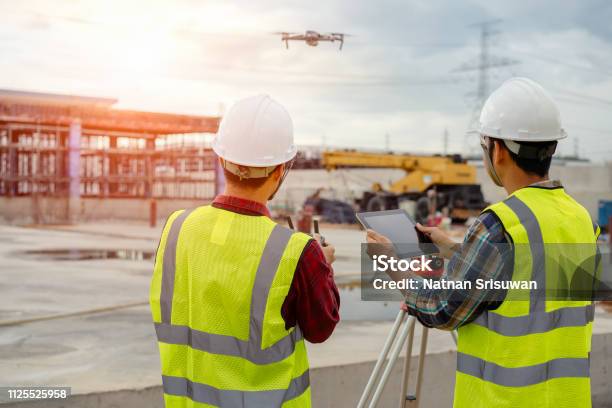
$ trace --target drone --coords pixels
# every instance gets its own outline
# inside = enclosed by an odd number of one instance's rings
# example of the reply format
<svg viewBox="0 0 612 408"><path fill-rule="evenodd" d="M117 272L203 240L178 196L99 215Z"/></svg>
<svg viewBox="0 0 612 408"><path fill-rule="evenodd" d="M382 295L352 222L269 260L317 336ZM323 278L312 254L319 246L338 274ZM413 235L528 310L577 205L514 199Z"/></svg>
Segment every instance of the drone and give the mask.
<svg viewBox="0 0 612 408"><path fill-rule="evenodd" d="M342 50L344 38L348 34L338 33L333 33L321 34L315 31L309 30L304 33L306 34L301 34L286 32L278 32L274 34L281 34L281 41L284 41L287 49L289 48L289 42L294 40L299 41L305 41L307 45L314 47L318 45L320 41L327 41L332 42L339 41L340 43L339 50Z"/></svg>

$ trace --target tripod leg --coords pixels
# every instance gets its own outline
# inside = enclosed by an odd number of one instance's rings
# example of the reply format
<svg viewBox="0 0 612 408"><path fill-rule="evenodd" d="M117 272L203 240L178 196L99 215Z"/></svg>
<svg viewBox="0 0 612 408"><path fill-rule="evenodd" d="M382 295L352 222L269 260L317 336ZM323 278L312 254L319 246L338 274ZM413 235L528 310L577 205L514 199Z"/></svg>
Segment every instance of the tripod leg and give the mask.
<svg viewBox="0 0 612 408"><path fill-rule="evenodd" d="M371 401L370 400L369 408L375 408L393 368L409 332L410 331L414 330L416 319L410 315L394 346L386 366Z"/></svg>
<svg viewBox="0 0 612 408"><path fill-rule="evenodd" d="M429 329L423 325L422 331L420 352L419 356L417 376L417 380L414 398L410 399L407 399L407 407L414 408L418 408L420 401L420 395L423 379L424 365L425 363Z"/></svg>
<svg viewBox="0 0 612 408"><path fill-rule="evenodd" d="M397 316L393 326L386 340L380 355L369 378L366 386L358 403L357 408L364 408L369 397L383 364L387 358L387 356L396 337L397 333L407 314L405 310L400 310Z"/></svg>
<svg viewBox="0 0 612 408"><path fill-rule="evenodd" d="M413 345L414 335L414 327L409 333L406 350L406 356L404 364L403 372L401 389L400 394L400 399L399 408L405 408L406 403L408 396L408 391L410 372L411 358Z"/></svg>

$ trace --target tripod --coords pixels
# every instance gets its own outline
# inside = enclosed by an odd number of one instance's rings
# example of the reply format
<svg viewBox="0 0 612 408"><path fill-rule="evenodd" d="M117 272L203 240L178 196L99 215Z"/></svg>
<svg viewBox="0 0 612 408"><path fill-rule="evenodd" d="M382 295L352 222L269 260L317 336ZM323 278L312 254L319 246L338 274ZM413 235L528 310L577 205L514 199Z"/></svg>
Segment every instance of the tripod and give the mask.
<svg viewBox="0 0 612 408"><path fill-rule="evenodd" d="M406 316L409 314L403 309L399 311L392 328L386 340L380 355L370 376L366 386L357 406L357 408L364 408L370 398L369 408L375 408L381 395L402 348L407 339L406 357L404 363L399 408L417 408L420 401L419 398L423 378L423 374L428 338L428 328L423 325L418 363L416 386L414 394L408 394L411 358L416 320L414 316ZM391 349L391 354L372 396L372 391L378 378L381 369L388 356ZM450 332L456 345L457 341L455 332Z"/></svg>

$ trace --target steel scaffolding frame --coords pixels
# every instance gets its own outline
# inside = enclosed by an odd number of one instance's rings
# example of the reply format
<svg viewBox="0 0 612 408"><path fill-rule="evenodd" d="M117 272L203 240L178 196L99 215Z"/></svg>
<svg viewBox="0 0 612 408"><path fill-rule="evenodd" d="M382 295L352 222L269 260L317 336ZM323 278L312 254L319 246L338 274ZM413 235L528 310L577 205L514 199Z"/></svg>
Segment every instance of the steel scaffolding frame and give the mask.
<svg viewBox="0 0 612 408"><path fill-rule="evenodd" d="M151 113L110 109L113 100L55 95L0 91L0 196L67 196L71 194L70 185L77 178L79 197L115 198L191 199L206 200L213 198L215 193L215 156L209 146L212 133L216 132L219 118ZM74 123L79 134L75 146L70 137ZM70 161L77 163L78 170L71 172Z"/></svg>

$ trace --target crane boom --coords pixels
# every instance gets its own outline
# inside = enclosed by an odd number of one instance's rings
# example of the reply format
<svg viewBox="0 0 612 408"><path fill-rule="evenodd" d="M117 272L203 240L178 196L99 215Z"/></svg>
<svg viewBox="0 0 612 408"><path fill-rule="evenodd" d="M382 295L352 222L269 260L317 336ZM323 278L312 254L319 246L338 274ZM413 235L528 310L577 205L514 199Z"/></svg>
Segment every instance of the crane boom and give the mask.
<svg viewBox="0 0 612 408"><path fill-rule="evenodd" d="M362 210L368 210L397 207L399 201L406 199L417 201L432 189L444 196L444 200L439 202L449 207L457 213L461 210L470 210L471 214L478 213L485 205L480 187L477 182L476 167L462 160L459 156L435 156L383 153L362 152L342 150L330 150L322 153L322 165L329 171L344 168L386 168L401 169L407 172L405 176L391 183L386 190L377 182L372 188L372 192L365 192L360 204Z"/></svg>
<svg viewBox="0 0 612 408"><path fill-rule="evenodd" d="M477 183L475 167L462 161L457 157L396 154L347 151L336 150L324 152L322 156L322 164L328 170L351 167L358 168L392 168L403 169L408 174L403 178L391 184L389 190L397 194L415 192L423 192L433 185L461 185Z"/></svg>

